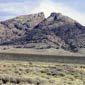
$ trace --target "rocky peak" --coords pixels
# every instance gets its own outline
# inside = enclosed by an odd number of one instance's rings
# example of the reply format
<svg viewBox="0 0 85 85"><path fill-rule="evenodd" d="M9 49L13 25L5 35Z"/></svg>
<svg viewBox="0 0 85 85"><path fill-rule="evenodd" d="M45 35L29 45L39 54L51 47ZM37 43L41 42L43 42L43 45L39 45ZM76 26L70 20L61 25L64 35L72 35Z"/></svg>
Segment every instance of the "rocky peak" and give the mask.
<svg viewBox="0 0 85 85"><path fill-rule="evenodd" d="M0 23L6 25L10 28L12 28L16 25L14 24L23 25L25 24L30 26L29 27L33 28L35 26L45 19L44 13L42 12L39 13L27 15L22 15L15 18L4 21L3 21Z"/></svg>
<svg viewBox="0 0 85 85"><path fill-rule="evenodd" d="M47 19L48 21L52 21L60 19L61 16L62 18L62 14L61 13L57 13L53 12L54 13L51 13L49 17Z"/></svg>
<svg viewBox="0 0 85 85"><path fill-rule="evenodd" d="M44 12L41 12L37 14L38 16L46 18L45 17Z"/></svg>
<svg viewBox="0 0 85 85"><path fill-rule="evenodd" d="M53 12L54 13L51 13L50 17L54 17L56 19L62 16L62 14L61 13L57 13Z"/></svg>
<svg viewBox="0 0 85 85"><path fill-rule="evenodd" d="M74 24L76 21L67 16L65 16L60 13L53 12L52 14L51 12L51 16L50 14L49 19L60 22L64 22L66 24L71 24L69 23L73 24L72 23Z"/></svg>

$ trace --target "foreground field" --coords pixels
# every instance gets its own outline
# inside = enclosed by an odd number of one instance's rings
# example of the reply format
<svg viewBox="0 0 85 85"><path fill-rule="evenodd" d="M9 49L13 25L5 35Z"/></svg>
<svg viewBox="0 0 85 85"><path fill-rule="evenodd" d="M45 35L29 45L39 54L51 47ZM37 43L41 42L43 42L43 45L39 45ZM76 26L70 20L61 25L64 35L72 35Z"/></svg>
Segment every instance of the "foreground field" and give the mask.
<svg viewBox="0 0 85 85"><path fill-rule="evenodd" d="M0 61L0 85L85 85L85 65L81 64L82 65L78 64L71 64L57 63L53 63L37 62L26 62L22 61L24 62L18 61Z"/></svg>

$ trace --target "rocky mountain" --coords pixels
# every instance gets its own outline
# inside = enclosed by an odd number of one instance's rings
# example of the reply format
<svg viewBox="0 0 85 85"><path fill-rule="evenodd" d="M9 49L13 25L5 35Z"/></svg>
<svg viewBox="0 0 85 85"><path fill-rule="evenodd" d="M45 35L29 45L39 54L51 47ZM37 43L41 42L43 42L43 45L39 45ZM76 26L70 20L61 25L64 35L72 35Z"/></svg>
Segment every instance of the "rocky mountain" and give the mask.
<svg viewBox="0 0 85 85"><path fill-rule="evenodd" d="M36 26L34 30L31 31L34 32L33 34L35 34L34 36L32 35L32 39L39 40L40 37L38 36L43 36L41 37L43 41L43 38L47 40L45 41L49 44L51 41L51 47L54 43L55 45L54 47L58 46L56 47L60 48L58 47L63 48L68 50L77 51L78 51L79 48L84 48L85 46L85 27L80 24L76 21L70 18L59 13L51 13L51 15L46 19ZM36 32L36 34L35 33Z"/></svg>
<svg viewBox="0 0 85 85"><path fill-rule="evenodd" d="M11 45L15 46L36 48L42 49L51 48L51 47L54 48L58 49L61 48L67 50L76 52L77 51L81 48L85 48L85 27L80 24L76 21L72 19L69 17L65 16L60 13L51 13L51 15L47 18L44 17L44 12L43 14L42 12L37 14L31 15L26 15L14 18L14 19L7 20L2 22L0 22L0 45Z"/></svg>

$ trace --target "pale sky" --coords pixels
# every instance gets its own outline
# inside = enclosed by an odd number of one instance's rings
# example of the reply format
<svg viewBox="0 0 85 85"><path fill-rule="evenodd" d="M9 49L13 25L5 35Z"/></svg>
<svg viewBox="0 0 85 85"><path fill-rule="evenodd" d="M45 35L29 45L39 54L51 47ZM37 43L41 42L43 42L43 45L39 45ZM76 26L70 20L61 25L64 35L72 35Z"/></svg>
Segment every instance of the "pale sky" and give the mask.
<svg viewBox="0 0 85 85"><path fill-rule="evenodd" d="M64 15L66 15L74 19L83 25L85 25L85 0L0 0L0 21L3 20L9 19L20 15L27 15L33 13L44 12L46 17L47 17L49 16L51 12L57 12L57 13L59 12L63 14Z"/></svg>

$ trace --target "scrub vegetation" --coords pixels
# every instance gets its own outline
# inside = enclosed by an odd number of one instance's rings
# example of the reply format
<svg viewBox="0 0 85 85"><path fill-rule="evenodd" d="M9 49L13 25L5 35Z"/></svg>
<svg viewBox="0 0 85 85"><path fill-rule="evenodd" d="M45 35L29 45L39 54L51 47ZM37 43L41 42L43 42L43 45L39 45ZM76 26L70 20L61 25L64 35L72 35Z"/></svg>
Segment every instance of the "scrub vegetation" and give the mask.
<svg viewBox="0 0 85 85"><path fill-rule="evenodd" d="M18 61L0 61L0 85L85 85L85 65L81 64L72 64L58 63L54 63L38 62L26 62L22 61L24 62Z"/></svg>

